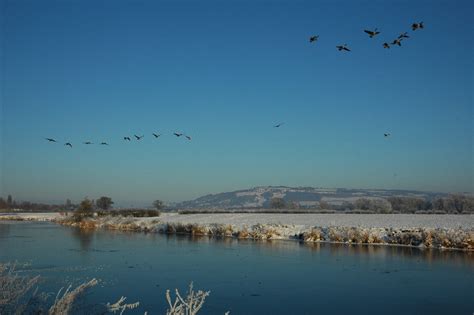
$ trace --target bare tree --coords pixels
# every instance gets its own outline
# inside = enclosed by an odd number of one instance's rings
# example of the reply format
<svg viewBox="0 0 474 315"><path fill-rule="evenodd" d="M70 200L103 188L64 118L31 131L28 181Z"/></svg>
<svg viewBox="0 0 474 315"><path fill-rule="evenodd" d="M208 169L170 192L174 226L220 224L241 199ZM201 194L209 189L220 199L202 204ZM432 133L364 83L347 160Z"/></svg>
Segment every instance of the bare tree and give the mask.
<svg viewBox="0 0 474 315"><path fill-rule="evenodd" d="M111 208L114 203L110 197L103 196L96 200L96 203L97 207L103 210L107 210Z"/></svg>

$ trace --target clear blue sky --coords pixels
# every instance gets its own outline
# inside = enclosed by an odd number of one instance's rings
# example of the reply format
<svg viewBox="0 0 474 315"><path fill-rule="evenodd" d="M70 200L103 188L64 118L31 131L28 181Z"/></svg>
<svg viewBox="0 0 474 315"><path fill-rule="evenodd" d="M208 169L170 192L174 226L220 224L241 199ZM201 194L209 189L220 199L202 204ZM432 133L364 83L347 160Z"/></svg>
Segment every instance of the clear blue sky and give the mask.
<svg viewBox="0 0 474 315"><path fill-rule="evenodd" d="M11 194L17 199L41 201L59 201L106 195L123 204L146 204L157 198L169 201L190 199L205 194L263 185L412 189L440 191L474 191L473 176L473 1L100 1L0 0L1 6L2 82L1 93L1 195ZM382 48L382 42L392 40L405 30L411 37L402 42L402 47ZM122 136L145 133L142 142L124 143ZM194 137L191 142L171 136L173 131L181 131ZM370 40L363 30L377 27L382 33ZM108 141L110 147L81 145L86 139L95 142ZM414 21L424 21L425 28L412 33L410 26ZM334 46L346 43L353 50L348 53L338 52ZM316 44L309 44L308 39L313 33L321 36ZM152 139L151 132L164 133L159 140ZM60 143L47 143L43 137L54 137ZM278 122L286 122L280 129L271 127ZM386 140L382 134L388 131L393 135ZM68 141L74 145L72 149L62 145Z"/></svg>

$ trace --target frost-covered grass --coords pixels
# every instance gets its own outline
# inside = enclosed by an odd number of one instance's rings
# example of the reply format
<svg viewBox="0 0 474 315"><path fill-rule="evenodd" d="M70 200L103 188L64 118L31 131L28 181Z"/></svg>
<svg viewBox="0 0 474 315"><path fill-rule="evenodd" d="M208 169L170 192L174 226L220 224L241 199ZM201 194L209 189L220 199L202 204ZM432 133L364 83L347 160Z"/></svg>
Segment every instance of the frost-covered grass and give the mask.
<svg viewBox="0 0 474 315"><path fill-rule="evenodd" d="M197 314L202 307L204 303L206 298L210 295L210 291L206 291L198 290L196 293L193 288L193 283L191 282L188 292L187 296L183 298L180 293L178 289L175 289L175 294L176 296L173 302L170 294L170 290L166 290L166 298L169 305L169 309L167 310L166 315L193 315Z"/></svg>
<svg viewBox="0 0 474 315"><path fill-rule="evenodd" d="M149 232L168 234L185 234L198 236L221 237L229 237L241 239L266 240L295 240L307 242L332 242L352 244L379 244L402 245L432 248L449 248L467 250L474 250L474 229L418 227L410 228L378 227L320 225L313 226L285 224L265 224L241 225L213 223L209 224L174 222L164 222L157 219L151 220L144 218L131 218L103 217L101 218L87 219L80 222L76 222L65 220L59 221L60 223L87 229L93 229L100 228L117 230Z"/></svg>
<svg viewBox="0 0 474 315"><path fill-rule="evenodd" d="M15 264L0 264L0 314L6 314L23 308L21 307L29 302L24 299L32 290L39 280L39 276L31 277L19 276L15 269Z"/></svg>
<svg viewBox="0 0 474 315"><path fill-rule="evenodd" d="M82 306L81 310L77 306L78 302L85 292L97 285L100 282L96 279L85 282L72 289L72 285L63 291L64 288L59 289L54 300L51 305L48 303L49 295L44 293L39 293L37 288L39 276L19 276L15 269L14 265L8 263L0 264L0 314L33 314L66 315L82 313L93 314L123 314L128 310L132 310L140 307L140 302L129 303L125 303L126 297L122 296L114 303L109 303L98 305ZM187 294L184 298L180 293L178 289L175 289L175 300L173 301L170 294L170 290L166 290L166 297L169 307L166 311L166 315L195 315L201 310L206 298L210 295L210 291L194 291L192 281ZM145 310L144 314L149 314Z"/></svg>

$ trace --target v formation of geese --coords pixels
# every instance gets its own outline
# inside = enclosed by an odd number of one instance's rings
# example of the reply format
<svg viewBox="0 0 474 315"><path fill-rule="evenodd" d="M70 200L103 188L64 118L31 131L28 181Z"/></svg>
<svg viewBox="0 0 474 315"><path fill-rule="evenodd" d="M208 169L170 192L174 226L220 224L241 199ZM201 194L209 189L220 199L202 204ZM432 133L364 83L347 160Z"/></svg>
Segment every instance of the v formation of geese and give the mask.
<svg viewBox="0 0 474 315"><path fill-rule="evenodd" d="M401 43L403 39L410 38L410 37L407 32L403 32L396 38L393 41L389 42L385 42L381 45L384 49L388 49L392 46L402 46ZM364 30L365 33L369 35L369 38L373 38L379 34L382 33L376 28L373 30ZM346 43L342 45L337 45L336 47L338 51L345 52L350 52L351 50ZM423 29L424 27L423 21L418 23L413 23L411 26L412 31L415 31L419 29ZM309 43L314 43L318 41L319 39L319 35L314 35L309 38Z"/></svg>

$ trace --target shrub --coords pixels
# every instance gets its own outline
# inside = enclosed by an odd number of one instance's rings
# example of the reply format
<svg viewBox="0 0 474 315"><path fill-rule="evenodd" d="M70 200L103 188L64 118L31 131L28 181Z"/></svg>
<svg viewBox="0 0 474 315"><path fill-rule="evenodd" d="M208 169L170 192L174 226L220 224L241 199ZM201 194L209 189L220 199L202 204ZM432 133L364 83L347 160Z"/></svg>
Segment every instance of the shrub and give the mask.
<svg viewBox="0 0 474 315"><path fill-rule="evenodd" d="M74 213L73 217L74 221L78 222L82 221L83 218L88 217L92 217L93 215L93 205L92 201L87 198L85 198L80 204L79 206Z"/></svg>
<svg viewBox="0 0 474 315"><path fill-rule="evenodd" d="M322 240L322 233L320 229L318 228L313 228L308 232L303 233L302 238L304 241L309 242L316 242Z"/></svg>

